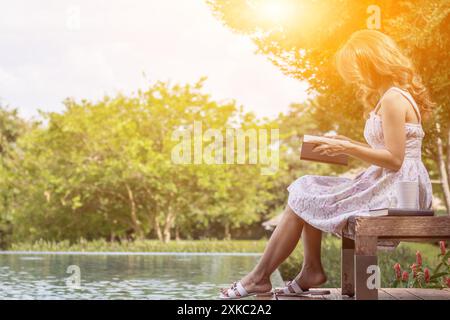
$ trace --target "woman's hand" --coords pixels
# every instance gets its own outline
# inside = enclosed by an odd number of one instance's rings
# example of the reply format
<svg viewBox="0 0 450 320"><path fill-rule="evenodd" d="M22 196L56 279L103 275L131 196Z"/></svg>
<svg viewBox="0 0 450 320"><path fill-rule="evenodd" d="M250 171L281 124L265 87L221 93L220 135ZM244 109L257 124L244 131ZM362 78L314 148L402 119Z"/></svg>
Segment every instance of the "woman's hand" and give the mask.
<svg viewBox="0 0 450 320"><path fill-rule="evenodd" d="M345 136L341 135L325 135L325 137L333 139L340 140L344 141L353 142L353 140Z"/></svg>
<svg viewBox="0 0 450 320"><path fill-rule="evenodd" d="M367 143L359 142L345 136L341 135L325 135L325 137L340 140L347 141L353 143L353 144L365 147L370 147Z"/></svg>
<svg viewBox="0 0 450 320"><path fill-rule="evenodd" d="M313 152L317 152L322 155L335 156L341 154L345 154L351 150L352 150L355 145L350 141L341 139L335 139L335 141L331 140L326 142L320 141L309 141L312 143L317 143L318 145L313 150Z"/></svg>

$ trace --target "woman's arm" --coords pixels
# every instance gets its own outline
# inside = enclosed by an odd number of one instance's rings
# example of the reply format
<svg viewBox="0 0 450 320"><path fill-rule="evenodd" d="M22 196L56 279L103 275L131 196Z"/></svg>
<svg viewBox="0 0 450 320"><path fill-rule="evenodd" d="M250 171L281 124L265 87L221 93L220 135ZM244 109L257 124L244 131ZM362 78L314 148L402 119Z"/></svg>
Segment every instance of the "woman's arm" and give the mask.
<svg viewBox="0 0 450 320"><path fill-rule="evenodd" d="M409 106L409 102L399 93L393 92L385 96L380 109L382 121L383 132L385 145L385 149L374 149L370 147L357 144L353 142L345 141L339 141L335 144L322 144L314 149L314 150L323 154L333 155L343 153L360 159L371 164L393 170L399 170L402 166L405 154L405 145L406 141L405 124L406 111Z"/></svg>
<svg viewBox="0 0 450 320"><path fill-rule="evenodd" d="M371 148L369 147L371 146L366 143L361 142L357 141L356 141L352 139L352 140L351 142L359 146Z"/></svg>
<svg viewBox="0 0 450 320"><path fill-rule="evenodd" d="M366 143L360 142L347 137L342 135L324 135L327 137L340 140L348 141L354 143L354 144L366 147L370 147L371 146Z"/></svg>

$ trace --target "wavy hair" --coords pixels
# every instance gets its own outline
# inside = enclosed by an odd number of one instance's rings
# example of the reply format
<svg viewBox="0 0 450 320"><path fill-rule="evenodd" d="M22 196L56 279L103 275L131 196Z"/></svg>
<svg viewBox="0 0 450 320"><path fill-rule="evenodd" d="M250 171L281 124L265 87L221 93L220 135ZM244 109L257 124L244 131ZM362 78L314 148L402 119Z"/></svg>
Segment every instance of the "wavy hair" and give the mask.
<svg viewBox="0 0 450 320"><path fill-rule="evenodd" d="M381 90L393 85L407 91L412 95L419 107L421 113L424 118L428 118L432 111L434 104L431 100L428 91L424 85L421 78L417 73L410 59L403 54L398 46L392 38L379 31L373 30L361 30L352 34L350 38L341 48L336 54L335 59L337 69L339 73L344 80L357 86L358 90L358 95L366 109L370 109L374 107L380 97Z"/></svg>

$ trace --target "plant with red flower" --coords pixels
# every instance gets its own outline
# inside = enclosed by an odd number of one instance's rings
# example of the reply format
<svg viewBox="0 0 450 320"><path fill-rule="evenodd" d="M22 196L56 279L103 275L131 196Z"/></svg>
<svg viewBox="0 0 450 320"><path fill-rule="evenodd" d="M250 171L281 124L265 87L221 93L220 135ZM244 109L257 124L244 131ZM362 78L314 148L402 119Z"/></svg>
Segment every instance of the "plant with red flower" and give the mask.
<svg viewBox="0 0 450 320"><path fill-rule="evenodd" d="M417 273L417 267L416 263L413 263L410 267L412 271L414 279L415 277L416 279Z"/></svg>
<svg viewBox="0 0 450 320"><path fill-rule="evenodd" d="M402 281L407 282L409 278L409 275L407 271L403 271L402 276Z"/></svg>
<svg viewBox="0 0 450 320"><path fill-rule="evenodd" d="M442 289L448 287L450 288L450 250L447 250L445 241L440 241L439 244L438 264L432 269L425 265L423 263L422 255L420 251L416 251L416 261L410 265L411 272L402 271L399 263L395 263L393 268L395 272L395 278L392 284L393 287L416 288L427 288Z"/></svg>
<svg viewBox="0 0 450 320"><path fill-rule="evenodd" d="M422 266L422 256L419 250L418 252L417 250L416 255L416 260L417 266Z"/></svg>
<svg viewBox="0 0 450 320"><path fill-rule="evenodd" d="M402 274L401 267L399 263L397 263L394 265L394 269L396 274L396 279L399 280L402 278Z"/></svg>
<svg viewBox="0 0 450 320"><path fill-rule="evenodd" d="M441 252L441 256L442 254L443 256L446 254L446 250L445 241L440 241L439 243Z"/></svg>
<svg viewBox="0 0 450 320"><path fill-rule="evenodd" d="M427 268L425 268L424 271L424 278L426 283L429 283L430 281L430 270Z"/></svg>

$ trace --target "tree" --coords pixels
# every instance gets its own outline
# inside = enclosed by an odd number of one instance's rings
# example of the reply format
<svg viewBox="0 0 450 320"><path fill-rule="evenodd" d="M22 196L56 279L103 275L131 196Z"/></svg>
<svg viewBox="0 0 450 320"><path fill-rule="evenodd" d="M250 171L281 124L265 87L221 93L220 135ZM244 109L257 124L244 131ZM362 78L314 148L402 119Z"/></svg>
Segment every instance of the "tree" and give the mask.
<svg viewBox="0 0 450 320"><path fill-rule="evenodd" d="M253 115L243 113L233 102L218 103L202 92L203 80L193 85L171 85L159 82L130 96L119 95L105 98L98 102L66 100L64 113L46 113L46 125L38 126L19 139L17 151L8 174L11 178L5 188L15 199L14 206L10 210L16 230L15 237L20 240L32 240L42 238L50 240L108 238L106 239L156 237L167 242L175 236L190 236L191 232L206 230L211 223L221 223L228 237L232 228L244 226L259 221L265 208L265 204L270 198L264 186L268 178L261 175L258 165L244 164L240 165L196 164L179 164L174 161L172 153L179 141L173 138L174 132L182 131L191 135L193 124L200 120L204 129L213 128L224 134L228 127L252 128L260 125Z"/></svg>
<svg viewBox="0 0 450 320"><path fill-rule="evenodd" d="M12 109L0 106L0 204L1 208L0 221L0 248L5 248L9 244L12 231L11 217L9 214L11 202L15 199L12 199L11 194L7 188L9 176L7 174L11 160L12 155L15 151L16 147L16 142L29 128L30 124L19 117L17 109Z"/></svg>
<svg viewBox="0 0 450 320"><path fill-rule="evenodd" d="M252 38L258 48L259 53L265 55L287 75L310 83L310 91L315 97L308 112L321 130L335 130L355 138L361 132L363 123L363 110L355 100L352 88L344 85L337 75L333 63L334 54L342 43L356 30L367 28L368 10L370 6L377 5L381 10L381 30L395 38L411 56L438 106L435 116L426 129L428 133L425 145L426 162L432 175L440 176L447 205L450 211L450 194L447 175L450 171L450 131L449 60L450 45L449 40L449 19L450 6L448 0L390 1L330 0L323 1L301 0L278 0L277 5L286 8L278 18L265 14L262 6L271 1L267 0L254 1L242 0L207 0L213 13L227 26Z"/></svg>

